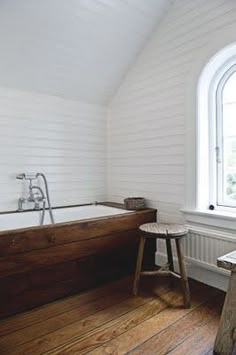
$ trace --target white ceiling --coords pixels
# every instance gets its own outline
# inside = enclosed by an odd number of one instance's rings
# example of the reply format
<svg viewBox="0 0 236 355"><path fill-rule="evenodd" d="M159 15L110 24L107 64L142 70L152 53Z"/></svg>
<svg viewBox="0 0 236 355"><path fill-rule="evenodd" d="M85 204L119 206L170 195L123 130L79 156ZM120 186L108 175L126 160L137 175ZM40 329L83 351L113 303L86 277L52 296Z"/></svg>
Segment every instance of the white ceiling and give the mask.
<svg viewBox="0 0 236 355"><path fill-rule="evenodd" d="M113 95L130 66L170 4L170 0L0 0L0 86L4 86L24 90L59 96L66 98L83 100L87 102L106 103Z"/></svg>

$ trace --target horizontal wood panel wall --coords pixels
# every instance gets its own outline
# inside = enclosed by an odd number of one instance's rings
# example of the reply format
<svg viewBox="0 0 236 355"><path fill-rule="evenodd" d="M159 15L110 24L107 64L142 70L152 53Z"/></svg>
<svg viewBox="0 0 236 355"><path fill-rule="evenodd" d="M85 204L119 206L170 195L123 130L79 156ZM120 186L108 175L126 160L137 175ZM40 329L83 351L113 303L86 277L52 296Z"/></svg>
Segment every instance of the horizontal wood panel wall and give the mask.
<svg viewBox="0 0 236 355"><path fill-rule="evenodd" d="M55 97L2 88L0 88L0 130L1 134L0 145L0 211L17 210L17 200L25 191L22 181L14 179L16 175L22 172L44 172L48 179L52 202L53 206L88 203L97 200L101 201L105 199L106 187L106 109L102 106L86 104L78 101L66 100Z"/></svg>
<svg viewBox="0 0 236 355"><path fill-rule="evenodd" d="M70 223L60 225L28 228L24 230L6 232L1 234L0 238L1 242L0 269L0 317L2 317L31 308L58 298L78 292L87 288L96 286L106 281L111 280L131 272L135 267L139 237L138 226L144 223L156 221L156 210L147 209L139 212L131 212L130 214ZM146 246L146 263L150 264L151 259L154 264L155 242Z"/></svg>
<svg viewBox="0 0 236 355"><path fill-rule="evenodd" d="M179 211L184 204L185 182L185 136L186 132L185 121L191 117L185 117L187 90L187 80L194 61L201 57L201 52L214 40L216 31L234 24L236 29L236 2L229 0L200 0L194 1L180 0L174 2L167 15L153 35L149 43L139 57L136 63L131 69L110 106L109 115L109 200L118 201L129 195L145 196L151 206L158 208L158 220L181 221L182 217Z"/></svg>

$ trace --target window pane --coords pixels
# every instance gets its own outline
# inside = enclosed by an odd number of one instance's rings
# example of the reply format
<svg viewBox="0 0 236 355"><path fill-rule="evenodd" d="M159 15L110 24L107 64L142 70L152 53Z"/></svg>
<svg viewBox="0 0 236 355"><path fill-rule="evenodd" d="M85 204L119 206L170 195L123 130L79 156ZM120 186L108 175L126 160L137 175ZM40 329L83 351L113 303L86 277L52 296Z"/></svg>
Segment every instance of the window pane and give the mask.
<svg viewBox="0 0 236 355"><path fill-rule="evenodd" d="M223 201L225 205L236 205L236 72L234 72L229 78L226 83L223 90L222 114L222 129L223 133L222 148L222 159L223 157L222 166L222 182L223 184L222 189Z"/></svg>

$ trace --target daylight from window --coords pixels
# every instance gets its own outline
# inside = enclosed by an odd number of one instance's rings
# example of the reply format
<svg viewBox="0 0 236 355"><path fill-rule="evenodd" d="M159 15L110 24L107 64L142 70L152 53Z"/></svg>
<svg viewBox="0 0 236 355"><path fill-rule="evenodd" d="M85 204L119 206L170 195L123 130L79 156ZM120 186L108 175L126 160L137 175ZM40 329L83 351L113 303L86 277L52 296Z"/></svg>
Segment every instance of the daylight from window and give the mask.
<svg viewBox="0 0 236 355"><path fill-rule="evenodd" d="M219 204L231 206L236 206L236 72L234 72L228 79L225 84L222 93L222 121L221 125L222 129L222 144L221 149L222 153L221 157L222 157L221 165L219 173L221 177L218 176L222 183L222 184L219 188L223 190L220 191L218 200Z"/></svg>

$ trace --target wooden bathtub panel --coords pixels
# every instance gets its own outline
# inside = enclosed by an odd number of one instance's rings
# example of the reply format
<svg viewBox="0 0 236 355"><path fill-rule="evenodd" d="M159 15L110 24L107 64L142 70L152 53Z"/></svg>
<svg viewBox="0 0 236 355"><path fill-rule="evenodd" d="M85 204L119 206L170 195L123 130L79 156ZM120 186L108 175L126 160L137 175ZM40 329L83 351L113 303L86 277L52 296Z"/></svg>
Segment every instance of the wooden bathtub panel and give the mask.
<svg viewBox="0 0 236 355"><path fill-rule="evenodd" d="M39 249L35 243L38 239L34 241L32 250L22 251L25 247L26 239L23 240L24 248L19 247L15 254L10 251L8 256L5 249L4 256L0 257L0 318L19 312L27 310L65 296L70 295L115 279L133 272L135 267L139 235L137 227L143 223L156 221L156 211L150 209L130 215L121 216L115 218L98 220L89 228L95 233L89 236L83 221L83 228L78 227L82 222L73 223L73 233L69 233L69 224L64 225L67 232L66 237L60 234L57 245L49 243L43 248L39 242ZM155 252L155 243L149 246L147 242L147 249L146 257L149 264L155 258L150 254ZM44 235L41 228L33 231L39 238ZM49 230L63 226L50 226ZM74 238L78 238L73 243Z"/></svg>
<svg viewBox="0 0 236 355"><path fill-rule="evenodd" d="M0 300L5 299L9 297L14 297L21 294L29 289L30 283L29 279L28 274L24 274L18 275L19 274L15 275L12 275L8 277L0 279Z"/></svg>
<svg viewBox="0 0 236 355"><path fill-rule="evenodd" d="M103 253L109 250L112 251L129 242L132 243L137 239L139 235L138 231L134 232L127 231L116 233L102 237L94 238L66 244L44 249L34 250L30 252L7 256L7 257L0 258L0 278L8 276L12 274L22 273L56 264L62 263L68 261L86 257L99 253Z"/></svg>
<svg viewBox="0 0 236 355"><path fill-rule="evenodd" d="M29 291L31 289L39 289L52 284L63 282L73 277L77 279L80 284L89 287L93 284L93 280L96 280L95 284L97 284L98 279L102 282L114 278L118 275L122 275L134 271L135 262L137 254L138 241L135 243L130 243L129 245L125 245L125 250L122 245L119 249L117 248L115 253L110 253L94 255L80 259L54 265L47 267L5 277L0 279L0 300L6 300L10 297L15 297ZM147 252L147 261L150 263L148 256L151 254ZM89 277L85 276L89 273Z"/></svg>
<svg viewBox="0 0 236 355"><path fill-rule="evenodd" d="M23 273L21 274L11 275L7 277L0 279L0 287L1 291L0 295L0 299L5 301L10 297L14 297L29 292L31 289L38 290L42 289L53 284L65 282L72 279L77 279L78 282L79 275L78 271L86 266L86 270L91 268L92 263L89 258L79 260L75 260L47 267L41 269Z"/></svg>
<svg viewBox="0 0 236 355"><path fill-rule="evenodd" d="M51 225L40 227L40 234L39 231L39 227L33 227L20 230L16 230L3 232L0 232L0 257L2 257L13 254L24 253L29 251L52 247L53 246L62 245L80 240L96 238L100 236L109 235L110 233L135 229L140 225L149 221L154 221L156 214L156 210L148 209L147 210L139 211L125 215L103 217L95 220L76 222L72 222L63 224Z"/></svg>
<svg viewBox="0 0 236 355"><path fill-rule="evenodd" d="M29 273L19 274L0 280L0 288L2 291L0 295L0 319L9 315L27 310L65 296L71 295L82 291L105 283L119 278L133 272L135 264L138 243L135 245L131 245L124 250L123 247L117 249L115 254L108 252L104 254L95 255L81 260L72 261L58 265L54 265L46 269L36 270ZM24 284L28 282L28 288L16 291L12 281L12 287L6 290L4 283L8 280L8 286L11 282L14 276L14 283L19 277L18 284L23 280ZM53 280L55 274L58 276Z"/></svg>

